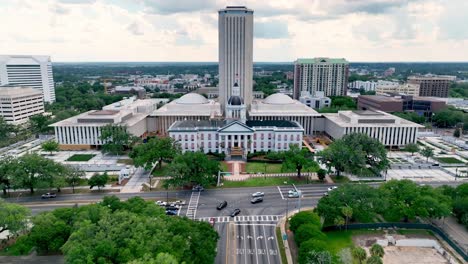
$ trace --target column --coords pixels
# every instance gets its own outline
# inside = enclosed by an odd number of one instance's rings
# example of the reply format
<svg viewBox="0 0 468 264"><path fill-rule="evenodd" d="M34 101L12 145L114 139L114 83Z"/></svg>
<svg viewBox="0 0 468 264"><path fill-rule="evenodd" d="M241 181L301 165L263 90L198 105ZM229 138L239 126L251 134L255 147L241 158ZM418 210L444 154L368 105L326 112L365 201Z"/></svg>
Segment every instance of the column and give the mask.
<svg viewBox="0 0 468 264"><path fill-rule="evenodd" d="M224 146L225 153L227 153L228 145L228 135L226 135L224 136L225 140L225 146L224 144L225 148Z"/></svg>

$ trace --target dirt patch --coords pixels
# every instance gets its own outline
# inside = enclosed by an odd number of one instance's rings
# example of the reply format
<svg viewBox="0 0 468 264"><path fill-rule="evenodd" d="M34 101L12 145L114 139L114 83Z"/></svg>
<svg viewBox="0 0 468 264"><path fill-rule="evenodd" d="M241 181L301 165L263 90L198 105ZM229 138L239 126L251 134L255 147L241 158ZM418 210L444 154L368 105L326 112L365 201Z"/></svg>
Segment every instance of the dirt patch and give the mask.
<svg viewBox="0 0 468 264"><path fill-rule="evenodd" d="M433 248L411 247L398 247L390 246L385 248L385 254L382 261L386 264L429 264L450 263Z"/></svg>

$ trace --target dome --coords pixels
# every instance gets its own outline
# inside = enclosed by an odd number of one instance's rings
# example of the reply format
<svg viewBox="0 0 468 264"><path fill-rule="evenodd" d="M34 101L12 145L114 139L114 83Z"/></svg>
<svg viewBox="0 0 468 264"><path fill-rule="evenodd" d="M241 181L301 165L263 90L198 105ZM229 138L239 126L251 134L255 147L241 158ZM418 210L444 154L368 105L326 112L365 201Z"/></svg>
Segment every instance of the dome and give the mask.
<svg viewBox="0 0 468 264"><path fill-rule="evenodd" d="M228 101L228 104L231 105L236 105L234 106L243 105L244 103L242 98L238 96L231 96Z"/></svg>
<svg viewBox="0 0 468 264"><path fill-rule="evenodd" d="M208 101L204 96L194 93L189 93L184 95L178 99L176 101L177 104L191 104L189 105L196 104L204 104L208 103Z"/></svg>
<svg viewBox="0 0 468 264"><path fill-rule="evenodd" d="M284 94L279 93L275 93L267 97L263 102L266 104L283 105L288 104L292 104L295 102L290 97Z"/></svg>

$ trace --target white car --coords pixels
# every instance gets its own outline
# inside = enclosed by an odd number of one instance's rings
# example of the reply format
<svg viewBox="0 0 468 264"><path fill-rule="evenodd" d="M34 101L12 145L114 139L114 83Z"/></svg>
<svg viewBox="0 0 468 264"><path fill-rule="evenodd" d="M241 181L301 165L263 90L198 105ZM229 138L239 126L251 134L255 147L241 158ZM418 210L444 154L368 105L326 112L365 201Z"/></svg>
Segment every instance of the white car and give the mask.
<svg viewBox="0 0 468 264"><path fill-rule="evenodd" d="M297 191L292 189L288 191L288 195L289 194L297 193Z"/></svg>
<svg viewBox="0 0 468 264"><path fill-rule="evenodd" d="M328 190L329 191L331 191L338 188L337 186L331 186L333 187L329 187Z"/></svg>
<svg viewBox="0 0 468 264"><path fill-rule="evenodd" d="M156 201L155 203L158 205L162 206L166 206L168 204L166 202L162 201Z"/></svg>
<svg viewBox="0 0 468 264"><path fill-rule="evenodd" d="M186 204L184 200L178 200L174 202L176 205L185 205Z"/></svg>
<svg viewBox="0 0 468 264"><path fill-rule="evenodd" d="M295 191L291 192L291 190L288 194L288 198L299 198L299 193L297 192L293 192Z"/></svg>
<svg viewBox="0 0 468 264"><path fill-rule="evenodd" d="M260 197L264 196L264 192L256 192L252 194L252 197Z"/></svg>

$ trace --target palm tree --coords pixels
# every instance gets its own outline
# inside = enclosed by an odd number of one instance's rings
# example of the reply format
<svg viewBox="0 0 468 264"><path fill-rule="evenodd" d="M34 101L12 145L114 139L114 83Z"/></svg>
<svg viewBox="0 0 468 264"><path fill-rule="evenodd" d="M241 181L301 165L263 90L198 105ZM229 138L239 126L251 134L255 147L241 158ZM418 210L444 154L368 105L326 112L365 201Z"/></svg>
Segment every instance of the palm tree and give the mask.
<svg viewBox="0 0 468 264"><path fill-rule="evenodd" d="M341 211L344 216L345 216L346 220L346 229L347 231L347 227L349 219L352 217L353 213L353 209L351 207L347 206L343 207L342 207Z"/></svg>
<svg viewBox="0 0 468 264"><path fill-rule="evenodd" d="M363 248L359 247L354 247L352 251L352 255L355 259L359 261L360 264L362 264L365 259L367 258L367 254L365 250Z"/></svg>
<svg viewBox="0 0 468 264"><path fill-rule="evenodd" d="M372 256L377 256L381 258L383 257L385 253L384 249L381 245L377 244L373 244L371 248L370 247L370 252Z"/></svg>
<svg viewBox="0 0 468 264"><path fill-rule="evenodd" d="M340 228L340 232L342 227L344 224L345 226L345 219L342 217L339 216L334 219L334 224Z"/></svg>

